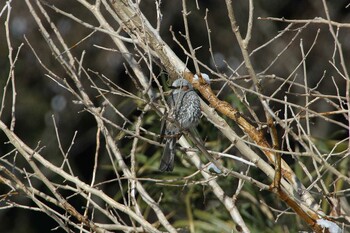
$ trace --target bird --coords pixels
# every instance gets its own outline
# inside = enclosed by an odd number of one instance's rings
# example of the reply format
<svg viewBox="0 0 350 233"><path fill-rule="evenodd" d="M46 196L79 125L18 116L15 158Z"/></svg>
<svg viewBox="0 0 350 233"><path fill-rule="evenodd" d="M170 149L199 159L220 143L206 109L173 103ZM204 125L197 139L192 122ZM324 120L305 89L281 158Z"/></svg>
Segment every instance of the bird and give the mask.
<svg viewBox="0 0 350 233"><path fill-rule="evenodd" d="M168 119L172 120L166 120L161 130L161 139L165 141L165 148L163 152L159 168L160 172L172 171L174 167L175 148L177 140L181 137L183 130L188 130L197 126L199 122L201 114L200 102L200 98L194 90L192 84L184 78L179 78L174 81L171 86L172 90L167 100L167 103L169 107Z"/></svg>

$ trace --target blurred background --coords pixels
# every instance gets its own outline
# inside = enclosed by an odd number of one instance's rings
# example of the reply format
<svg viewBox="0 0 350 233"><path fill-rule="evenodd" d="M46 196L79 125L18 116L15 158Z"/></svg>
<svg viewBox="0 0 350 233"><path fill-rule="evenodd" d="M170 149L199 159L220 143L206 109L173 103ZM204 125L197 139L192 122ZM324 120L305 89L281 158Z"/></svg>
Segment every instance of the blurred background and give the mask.
<svg viewBox="0 0 350 233"><path fill-rule="evenodd" d="M53 121L54 116L63 148L68 148L76 131L76 138L70 154L71 166L81 180L89 182L94 161L96 126L93 118L78 104L74 103L75 98L49 78L30 47L32 46L46 66L63 79L66 75L52 55L25 3L20 0L13 0L9 24L13 53L19 52L15 70L17 98L16 103L16 123L15 132L29 145L34 148L38 145L50 161L61 161L62 157L59 151ZM308 84L311 88L317 86L319 91L324 94L345 93L345 81L330 64L334 50L334 41L326 24L295 24L291 30L251 56L255 70L263 75L275 75L286 79L302 60L300 45L302 43L305 51L312 49L306 60ZM188 9L191 13L188 18L192 44L194 48L201 47L196 51L198 59L210 67L230 76L234 73L227 66L236 69L243 61L236 39L231 30L224 1L210 0L198 0L199 10L195 1L188 1ZM91 34L91 30L47 8L51 18L58 28L72 52L78 59L85 50L84 66L106 76L116 84L131 92L140 94L126 72L123 57L116 51L105 50L98 47L115 48L109 36L99 32ZM312 19L316 17L326 18L321 1L309 0L254 1L254 18L252 36L248 51L252 51L273 38L289 24L258 18L273 17L289 19ZM229 217L216 199L212 199L210 190L194 185L183 189L171 187L164 191L165 208L169 208L169 212L177 216L179 228L184 223L180 221L186 213L185 208L196 208L195 216L204 223L215 219L224 233L233 227ZM281 205L269 192L259 192L256 187L247 184L237 204L254 232L294 232L304 227L296 217L288 218L288 214L282 215L277 224L273 221L277 215L267 208L260 207L261 201L280 209ZM57 224L45 215L22 209L14 208L0 211L0 232L51 232ZM162 19L160 30L162 37L183 61L187 59L182 50L173 40L170 28L182 44L187 44L179 32L184 33L182 6L179 1L163 1L161 5ZM138 155L140 166L140 176L162 177L156 172L161 149L146 144ZM2 98L9 71L8 50L4 25L7 16L5 11L0 18L0 94ZM59 8L97 27L97 22L91 14L75 1L59 1L49 0L47 4L54 4ZM320 139L341 139L347 137L347 132L322 120L318 120L313 123L313 131ZM350 23L349 1L327 1L332 20L341 23ZM109 96L116 108L132 121L140 114L138 104L119 96ZM248 16L248 1L233 1L234 9L242 35L245 35ZM223 145L218 145L223 136L213 133L214 128L204 120L199 129L202 135L207 135L204 140L214 148ZM155 27L156 23L155 1L151 0L142 0L141 10ZM338 35L346 60L350 54L349 29L341 28ZM159 132L159 117L150 114L145 120L145 128L157 133ZM8 125L11 119L11 93L7 93L4 111L0 119ZM126 157L131 146L131 139L115 132L116 138ZM237 183L236 179L229 177L221 180L229 195L234 194ZM109 158L101 156L100 180L108 178L111 168L102 164L108 164ZM11 148L7 146L5 135L0 131L0 156L6 155ZM275 81L267 79L262 81L266 94L271 93L276 89ZM174 173L167 176L177 177L188 173L186 169L180 163ZM167 77L160 68L155 67L154 71L160 78L163 84L167 86ZM106 184L105 188L110 195L119 198L117 186L108 187ZM229 95L229 89L223 89L220 99L235 101L234 97ZM205 19L206 14L210 30L213 58L209 51L209 41ZM303 78L302 68L298 68L293 78L297 82L302 82ZM329 110L328 106L320 104L312 107L321 112ZM270 68L266 69L286 46L287 49ZM115 123L123 121L111 111L110 116ZM247 74L243 66L236 72L242 76ZM203 225L203 232L211 232L211 226ZM96 104L102 106L103 99L95 98ZM272 103L275 110L281 109L282 105ZM152 184L148 191L155 194L161 188L152 190ZM219 90L221 84L214 82L213 88ZM0 1L0 10L4 7L6 1ZM187 66L194 72L193 65L190 61ZM260 173L252 171L252 175L258 178ZM292 39L298 29L300 33L293 41ZM285 89L277 93L283 98ZM23 197L23 204L28 204L28 200ZM90 95L97 94L89 88ZM52 232L64 232L59 229ZM269 182L264 177L261 181ZM178 207L178 212L171 212ZM348 122L340 118L336 120ZM223 140L224 145L229 143ZM326 77L320 82L322 76ZM4 204L0 201L0 207Z"/></svg>

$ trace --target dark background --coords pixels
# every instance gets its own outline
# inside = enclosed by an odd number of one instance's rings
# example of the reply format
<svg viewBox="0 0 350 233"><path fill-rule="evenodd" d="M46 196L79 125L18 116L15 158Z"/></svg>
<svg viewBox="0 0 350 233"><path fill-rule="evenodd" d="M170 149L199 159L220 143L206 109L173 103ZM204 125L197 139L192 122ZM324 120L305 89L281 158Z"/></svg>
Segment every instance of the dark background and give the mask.
<svg viewBox="0 0 350 233"><path fill-rule="evenodd" d="M93 118L78 105L73 102L74 98L66 91L45 75L47 73L39 64L24 37L26 37L46 65L60 76L65 77L63 73L42 37L35 22L23 0L13 0L10 20L11 40L15 54L19 46L23 43L15 69L17 98L16 107L16 126L15 131L20 138L33 148L39 143L44 146L43 153L52 161L61 159L53 126L52 115L56 120L63 147L67 149L76 130L77 138L70 154L73 169L81 180L89 182L93 164L96 128ZM198 60L205 62L209 67L214 67L209 51L208 38L204 17L208 8L208 21L211 32L212 47L218 70L229 75L233 73L223 64L223 59L234 69L243 61L239 48L230 27L225 2L214 0L199 1L200 10L196 8L195 1L188 1L188 10L192 12L188 18L192 44L194 48L201 46L197 53ZM345 82L329 64L335 47L327 25L321 24L310 24L301 33L272 67L263 74L274 74L280 77L287 77L301 60L300 39L306 52L312 44L319 29L320 33L315 45L307 59L308 82L310 87L315 86L327 69L327 78L319 84L319 91L325 94L335 94L336 90L330 77L334 77L340 92L344 92ZM78 57L84 49L86 53L84 65L107 76L118 85L132 92L137 92L131 80L125 73L123 57L117 52L104 51L93 46L98 45L114 48L113 44L108 35L97 33L78 44L81 39L88 35L91 31L65 17L47 9L66 41L69 47L76 46L71 50ZM290 19L312 19L316 17L325 17L322 2L313 0L271 1L254 1L254 23L249 50L251 51L271 39L288 25L285 23L256 19L260 17L274 17ZM15 208L0 211L0 232L48 232L57 225L44 214L22 209ZM186 57L180 47L173 40L168 28L172 28L180 42L185 43L178 32L184 32L180 1L163 1L161 6L163 17L161 28L161 36L174 50L177 55L185 62ZM286 34L252 56L253 66L258 73L264 70L277 55L291 40L293 33ZM7 78L9 70L8 53L4 25L6 13L0 17L0 80L1 94ZM92 24L97 25L92 15L81 6L73 1L48 1ZM327 1L332 20L339 22L350 22L349 8L346 8L348 1ZM248 16L248 1L233 1L234 9L242 35L245 35ZM132 119L139 114L135 105L129 105L125 99L118 97L110 97L115 104L128 118ZM154 26L155 24L155 1L143 0L140 8ZM336 130L324 122L314 122L314 127L319 137L327 138ZM348 29L341 28L339 34L339 39L342 43L345 58L349 57L350 45ZM11 98L8 94L5 110L0 119L9 125L11 119L10 110ZM6 154L10 148L6 143L6 137L0 132L0 156ZM267 93L274 91L274 85L266 81L264 88ZM241 68L238 72L241 76L246 74L245 68ZM296 80L302 79L302 72L300 68ZM156 153L155 148L149 148L147 154ZM320 106L314 107L319 111L327 111ZM23 204L30 204L27 199L22 198ZM293 29L299 29L303 24L293 26ZM2 1L0 5L2 9L6 1ZM95 104L100 104L102 100L97 99ZM188 66L194 71L191 61ZM210 130L201 125L203 131ZM108 178L109 170L103 174ZM115 115L115 122L121 120ZM106 189L113 193L114 188ZM199 200L197 205L204 205ZM277 103L275 109L281 108ZM181 197L186 194L179 192ZM246 210L252 214L253 210Z"/></svg>

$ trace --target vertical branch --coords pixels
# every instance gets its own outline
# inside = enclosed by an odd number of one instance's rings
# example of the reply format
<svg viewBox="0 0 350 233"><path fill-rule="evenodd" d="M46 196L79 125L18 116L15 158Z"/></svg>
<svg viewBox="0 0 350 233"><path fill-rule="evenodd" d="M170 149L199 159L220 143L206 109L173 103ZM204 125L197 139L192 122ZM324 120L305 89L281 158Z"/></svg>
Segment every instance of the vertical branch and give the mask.
<svg viewBox="0 0 350 233"><path fill-rule="evenodd" d="M190 13L187 12L186 1L188 0L182 0L182 5L183 9L182 14L183 12L183 16L185 31L185 36L187 43L188 46L192 57L196 73L199 75L200 75L200 71L198 63L196 58L196 54L194 48L193 50L192 44L190 39L190 35L187 18Z"/></svg>
<svg viewBox="0 0 350 233"><path fill-rule="evenodd" d="M96 141L96 145L94 159L94 163L90 185L92 188L95 184L96 176L97 172L99 155L100 147L100 138L101 130L98 128L97 128L95 140ZM88 212L90 209L92 193L90 191L87 196L87 201L85 206L85 210L83 216L86 218L88 218ZM82 226L83 228L83 225ZM81 230L82 232L82 229Z"/></svg>
<svg viewBox="0 0 350 233"><path fill-rule="evenodd" d="M248 47L250 39L251 39L251 36L253 24L254 11L254 7L253 0L249 0L249 17L247 27L247 31L245 39L243 41L245 49L246 48Z"/></svg>
<svg viewBox="0 0 350 233"><path fill-rule="evenodd" d="M161 23L163 17L163 13L162 15L160 7L161 5L161 0L156 0L155 2L156 6L157 18L157 24L156 29L159 33L160 29Z"/></svg>
<svg viewBox="0 0 350 233"><path fill-rule="evenodd" d="M235 35L241 51L245 64L251 79L253 80L255 87L258 91L260 94L260 85L256 76L255 71L250 60L248 51L247 50L247 44L245 44L238 27L236 21L234 13L232 4L232 0L225 0L227 8L228 14L228 18L229 16L232 31Z"/></svg>
<svg viewBox="0 0 350 233"><path fill-rule="evenodd" d="M282 171L281 164L281 154L278 152L280 148L279 143L278 135L277 130L274 124L273 119L272 117L269 117L267 123L270 131L272 142L272 148L276 151L275 154L275 174L272 185L272 189L277 188L277 190L280 190L281 176L282 178L281 171Z"/></svg>
<svg viewBox="0 0 350 233"><path fill-rule="evenodd" d="M7 1L6 3L7 9L7 16L4 25L5 25L5 29L6 39L8 50L8 58L10 66L9 70L8 81L11 80L12 91L12 95L11 116L11 122L10 129L13 131L15 127L16 118L15 113L16 102L16 98L17 92L16 94L15 75L14 70L16 61L19 54L20 50L23 45L23 43L20 45L16 55L14 59L13 56L13 50L11 41L10 37L10 33L9 24L12 7L11 6L11 1ZM9 84L6 84L4 89L3 98L2 104L0 112L0 117L4 105L4 101L6 97L6 93L7 85Z"/></svg>
<svg viewBox="0 0 350 233"><path fill-rule="evenodd" d="M322 0L323 5L327 20L328 20L329 30L331 34L332 35L338 49L339 57L342 70L342 75L345 77L346 81L346 97L348 109L347 115L349 120L350 118L350 79L349 75L344 58L343 51L342 47L335 33L332 25L330 16L326 1ZM350 130L349 131L348 150L348 154L350 154ZM350 129L350 120L348 122L348 128Z"/></svg>
<svg viewBox="0 0 350 233"><path fill-rule="evenodd" d="M244 60L247 69L251 79L253 80L254 86L258 93L262 93L262 88L256 76L256 74L251 62L247 48L247 43L249 42L243 40L241 34L237 25L234 13L232 4L232 0L226 0L226 3L228 14L230 21L232 30L235 35L241 50ZM263 99L261 95L257 95L264 108L266 120L269 127L270 132L273 144L271 148L279 149L279 145L277 131L273 122L273 114L268 105L267 101ZM274 153L273 157L272 157L275 164L275 177L273 182L273 186L272 188L280 186L281 174L281 157L280 153ZM250 10L254 9L250 2ZM250 18L252 17L252 13L250 13ZM249 25L248 28L249 29Z"/></svg>
<svg viewBox="0 0 350 233"><path fill-rule="evenodd" d="M191 197L193 193L192 189L191 188L187 194L186 193L185 200L186 212L189 224L190 233L195 233L195 227L194 223L193 212L191 200Z"/></svg>
<svg viewBox="0 0 350 233"><path fill-rule="evenodd" d="M130 184L130 193L132 205L133 205L138 215L142 216L141 212L140 207L137 202L136 195L137 190L136 187L136 181L137 177L136 172L136 154L137 146L139 141L138 137L135 137L132 144L132 148L130 152L131 160L131 165L130 169L132 178L131 177ZM138 118L136 123L135 124L135 133L136 135L140 135L140 128L142 123L142 119L144 116L145 110L146 112L150 105L146 105L145 109L142 113Z"/></svg>
<svg viewBox="0 0 350 233"><path fill-rule="evenodd" d="M211 35L211 30L209 26L208 19L208 14L209 10L207 8L206 11L204 19L206 25L206 29L208 37L209 51L212 61L215 67L217 72L218 72L218 66L217 66L213 52L213 49Z"/></svg>

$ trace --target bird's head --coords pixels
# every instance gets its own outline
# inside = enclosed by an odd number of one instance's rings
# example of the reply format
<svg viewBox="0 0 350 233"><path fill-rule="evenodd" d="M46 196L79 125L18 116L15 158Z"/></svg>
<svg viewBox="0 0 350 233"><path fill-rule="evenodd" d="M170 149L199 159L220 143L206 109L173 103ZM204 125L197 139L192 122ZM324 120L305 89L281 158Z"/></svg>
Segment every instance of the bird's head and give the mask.
<svg viewBox="0 0 350 233"><path fill-rule="evenodd" d="M190 82L183 78L179 78L174 81L170 87L170 88L175 89L180 89L185 91L188 90L192 90L193 88L192 84Z"/></svg>

